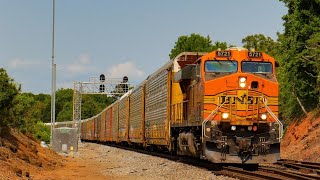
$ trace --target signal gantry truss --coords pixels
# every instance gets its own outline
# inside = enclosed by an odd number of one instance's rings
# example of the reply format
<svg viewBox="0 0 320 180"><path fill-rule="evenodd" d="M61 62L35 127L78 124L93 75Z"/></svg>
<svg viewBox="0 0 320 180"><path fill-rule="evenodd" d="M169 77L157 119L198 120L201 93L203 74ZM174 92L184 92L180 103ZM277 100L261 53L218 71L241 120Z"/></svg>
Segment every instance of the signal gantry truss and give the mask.
<svg viewBox="0 0 320 180"><path fill-rule="evenodd" d="M105 94L106 96L113 97L120 97L127 92L128 92L130 85L128 81L128 77L118 78L111 78L105 79L105 77L102 73L99 80L99 78L92 78L87 82L74 82L73 106L73 127L78 129L79 140L80 140L81 130L80 132L81 126L81 109L82 95L85 94Z"/></svg>

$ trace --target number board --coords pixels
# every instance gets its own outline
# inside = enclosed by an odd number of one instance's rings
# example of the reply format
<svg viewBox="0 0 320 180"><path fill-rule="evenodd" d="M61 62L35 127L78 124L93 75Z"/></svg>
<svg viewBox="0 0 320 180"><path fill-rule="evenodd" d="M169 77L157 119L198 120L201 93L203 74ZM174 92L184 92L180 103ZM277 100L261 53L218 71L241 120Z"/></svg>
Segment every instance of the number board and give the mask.
<svg viewBox="0 0 320 180"><path fill-rule="evenodd" d="M216 54L216 56L221 57L230 57L231 55L231 51L217 51Z"/></svg>
<svg viewBox="0 0 320 180"><path fill-rule="evenodd" d="M262 53L260 52L248 52L248 57L251 58L258 58L262 57Z"/></svg>

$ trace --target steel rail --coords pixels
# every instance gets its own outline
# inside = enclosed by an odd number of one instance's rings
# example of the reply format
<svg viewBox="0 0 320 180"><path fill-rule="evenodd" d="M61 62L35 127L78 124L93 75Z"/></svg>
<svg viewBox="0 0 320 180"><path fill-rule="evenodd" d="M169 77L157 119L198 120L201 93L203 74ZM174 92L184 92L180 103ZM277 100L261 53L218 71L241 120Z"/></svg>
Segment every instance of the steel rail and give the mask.
<svg viewBox="0 0 320 180"><path fill-rule="evenodd" d="M230 173L231 175L234 174L236 175L232 177L243 179L261 179L278 180L282 180L283 178L284 177L273 174L268 173L259 171L252 171L244 170L240 168L234 167L223 167L223 170L225 170L225 173L228 174Z"/></svg>
<svg viewBox="0 0 320 180"><path fill-rule="evenodd" d="M291 171L283 170L285 169L280 169L272 167L259 167L259 170L263 171L272 172L272 173L281 175L286 177L289 178L303 180L311 180L320 179L320 176L313 175L302 173L295 172Z"/></svg>
<svg viewBox="0 0 320 180"><path fill-rule="evenodd" d="M297 161L291 160L279 160L276 164L287 167L290 167L294 169L304 170L312 172L319 174L320 174L320 163L310 162Z"/></svg>
<svg viewBox="0 0 320 180"><path fill-rule="evenodd" d="M306 167L316 168L320 169L320 163L315 162L301 161L293 160L285 159L281 159L277 162L283 162L294 163L302 165Z"/></svg>

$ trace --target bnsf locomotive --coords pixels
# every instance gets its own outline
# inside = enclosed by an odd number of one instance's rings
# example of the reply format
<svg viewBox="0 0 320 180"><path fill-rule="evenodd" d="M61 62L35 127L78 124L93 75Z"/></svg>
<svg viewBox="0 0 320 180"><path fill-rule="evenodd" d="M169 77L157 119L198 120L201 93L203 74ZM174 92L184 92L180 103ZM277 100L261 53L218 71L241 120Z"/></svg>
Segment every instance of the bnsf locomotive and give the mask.
<svg viewBox="0 0 320 180"><path fill-rule="evenodd" d="M148 77L138 86L128 92L96 116L85 120L81 120L81 139L86 140L120 143L165 151L180 155L186 155L208 160L215 163L244 163L248 164L265 163L274 163L279 159L280 151L280 144L283 128L278 118L278 83L276 77L276 62L273 58L262 52L253 51L242 48L230 48L226 50L218 50L208 53L185 52L180 54Z"/></svg>

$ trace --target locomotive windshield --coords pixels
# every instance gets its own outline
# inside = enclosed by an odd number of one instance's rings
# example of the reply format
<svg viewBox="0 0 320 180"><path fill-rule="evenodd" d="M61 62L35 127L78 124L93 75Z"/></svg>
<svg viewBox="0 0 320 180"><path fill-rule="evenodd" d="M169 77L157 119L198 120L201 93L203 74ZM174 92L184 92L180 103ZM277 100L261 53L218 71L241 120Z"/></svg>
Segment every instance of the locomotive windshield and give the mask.
<svg viewBox="0 0 320 180"><path fill-rule="evenodd" d="M205 71L210 73L211 72L215 73L219 72L237 72L238 63L237 61L233 61L229 60L229 61L224 60L222 61L217 60L213 61L206 61L205 64Z"/></svg>
<svg viewBox="0 0 320 180"><path fill-rule="evenodd" d="M272 73L272 64L269 62L254 62L250 61L252 62L242 62L242 72L257 73Z"/></svg>

